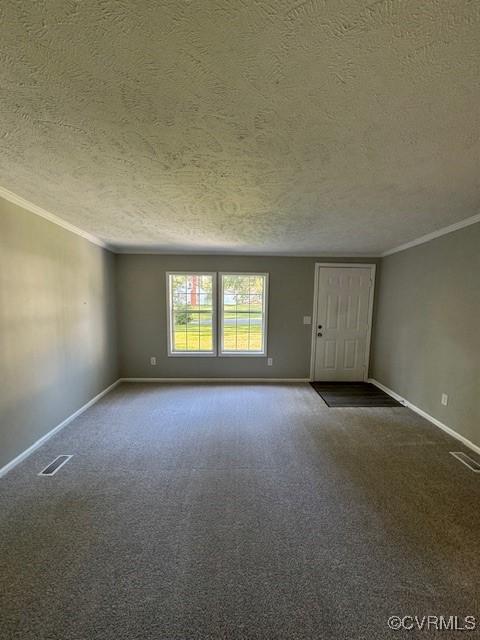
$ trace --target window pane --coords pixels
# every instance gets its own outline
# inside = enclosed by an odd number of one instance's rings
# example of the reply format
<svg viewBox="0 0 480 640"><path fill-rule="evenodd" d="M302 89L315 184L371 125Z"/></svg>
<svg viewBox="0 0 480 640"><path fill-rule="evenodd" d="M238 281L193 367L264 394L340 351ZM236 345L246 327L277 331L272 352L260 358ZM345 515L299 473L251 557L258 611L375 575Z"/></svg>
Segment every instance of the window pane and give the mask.
<svg viewBox="0 0 480 640"><path fill-rule="evenodd" d="M199 321L199 313L191 313L189 321L187 325L187 351L200 351Z"/></svg>
<svg viewBox="0 0 480 640"><path fill-rule="evenodd" d="M187 281L186 276L182 275L172 275L171 278L171 282L172 290L178 293L187 293Z"/></svg>
<svg viewBox="0 0 480 640"><path fill-rule="evenodd" d="M251 321L249 337L250 339L249 348L253 350L262 350L262 331L261 320L256 319Z"/></svg>
<svg viewBox="0 0 480 640"><path fill-rule="evenodd" d="M265 289L267 276L263 274L244 275L222 274L222 322L223 328L222 337L222 352L228 352L263 353L265 342Z"/></svg>
<svg viewBox="0 0 480 640"><path fill-rule="evenodd" d="M213 318L214 311L213 282L213 276L204 274L169 274L169 281L170 347L172 353L211 353L215 352L214 343Z"/></svg>
<svg viewBox="0 0 480 640"><path fill-rule="evenodd" d="M213 351L213 321L211 313L209 316L203 315L200 320L199 330L200 350L203 351Z"/></svg>

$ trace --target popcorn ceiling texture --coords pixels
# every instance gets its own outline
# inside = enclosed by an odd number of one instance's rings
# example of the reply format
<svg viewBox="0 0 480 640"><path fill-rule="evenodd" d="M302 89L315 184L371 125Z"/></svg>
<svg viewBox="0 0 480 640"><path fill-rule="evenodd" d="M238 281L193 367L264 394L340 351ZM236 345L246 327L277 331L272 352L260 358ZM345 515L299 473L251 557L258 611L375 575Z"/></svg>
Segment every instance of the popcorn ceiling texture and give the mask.
<svg viewBox="0 0 480 640"><path fill-rule="evenodd" d="M477 213L480 200L480 81L480 3L463 0L298 1L288 0L86 0L3 1L0 6L1 115L0 120L0 185L120 248L150 247L162 250L297 253L377 253Z"/></svg>

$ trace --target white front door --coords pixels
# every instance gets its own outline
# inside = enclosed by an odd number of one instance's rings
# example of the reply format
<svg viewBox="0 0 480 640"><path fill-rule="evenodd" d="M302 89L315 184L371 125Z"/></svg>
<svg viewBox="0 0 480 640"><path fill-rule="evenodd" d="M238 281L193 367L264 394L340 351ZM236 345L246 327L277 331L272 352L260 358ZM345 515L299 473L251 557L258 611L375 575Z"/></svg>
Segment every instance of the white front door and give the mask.
<svg viewBox="0 0 480 640"><path fill-rule="evenodd" d="M363 381L367 375L369 334L370 336L371 306L373 299L373 267L320 266L317 280L318 286L317 320L314 335L314 381Z"/></svg>

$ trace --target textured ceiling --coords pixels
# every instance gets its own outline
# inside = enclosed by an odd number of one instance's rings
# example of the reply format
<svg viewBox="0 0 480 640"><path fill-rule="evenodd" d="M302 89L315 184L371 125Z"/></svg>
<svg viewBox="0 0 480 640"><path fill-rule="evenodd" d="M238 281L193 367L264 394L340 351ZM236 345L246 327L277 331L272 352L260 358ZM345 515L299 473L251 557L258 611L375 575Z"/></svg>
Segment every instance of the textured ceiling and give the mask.
<svg viewBox="0 0 480 640"><path fill-rule="evenodd" d="M480 2L464 0L395 1L311 0L3 0L0 6L0 185L116 246L195 251L310 254L321 253L375 254L478 213L480 202Z"/></svg>

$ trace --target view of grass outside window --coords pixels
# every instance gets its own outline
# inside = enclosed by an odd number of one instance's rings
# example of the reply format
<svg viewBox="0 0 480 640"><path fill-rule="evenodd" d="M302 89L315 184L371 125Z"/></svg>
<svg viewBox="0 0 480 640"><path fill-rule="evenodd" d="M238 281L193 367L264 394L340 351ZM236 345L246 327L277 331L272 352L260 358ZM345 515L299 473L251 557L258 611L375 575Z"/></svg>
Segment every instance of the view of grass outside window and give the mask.
<svg viewBox="0 0 480 640"><path fill-rule="evenodd" d="M169 336L169 355L216 355L216 274L192 273L168 273L168 298L170 331ZM243 354L260 355L265 354L266 330L266 306L267 274L221 274L221 353L225 355Z"/></svg>
<svg viewBox="0 0 480 640"><path fill-rule="evenodd" d="M267 274L221 274L221 312L222 322L221 349L222 353L240 353L261 354L265 353L266 296Z"/></svg>
<svg viewBox="0 0 480 640"><path fill-rule="evenodd" d="M168 274L170 326L170 353L198 353L211 354L215 353L214 326L214 301L215 297L214 276L210 274L179 274Z"/></svg>

